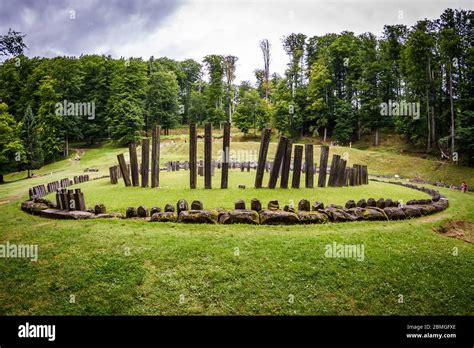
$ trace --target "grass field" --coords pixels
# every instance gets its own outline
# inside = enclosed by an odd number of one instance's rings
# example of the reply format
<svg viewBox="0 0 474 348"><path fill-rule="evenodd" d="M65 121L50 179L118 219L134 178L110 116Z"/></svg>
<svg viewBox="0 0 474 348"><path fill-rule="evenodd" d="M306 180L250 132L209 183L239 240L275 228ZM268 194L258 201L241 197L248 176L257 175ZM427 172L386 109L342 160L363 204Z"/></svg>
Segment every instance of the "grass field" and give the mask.
<svg viewBox="0 0 474 348"><path fill-rule="evenodd" d="M79 174L87 167L99 168L99 175L109 174L107 168L116 162L116 154L126 150L108 145L100 148L86 149L81 161L63 160L47 166L34 173L50 175L25 180L22 173L6 176L8 183L0 186L0 243L38 244L40 257L36 263L26 259L0 258L0 315L91 315L127 314L142 315L236 315L377 315L457 315L474 313L474 250L472 244L437 233L435 229L451 220L474 222L474 195L446 189L439 190L450 199L450 208L438 214L408 221L365 222L302 226L188 225L173 223L149 223L137 220L56 221L28 215L20 211L19 203L26 198L28 187ZM189 191L187 172L161 173L161 189L113 187L106 178L81 184L88 207L102 201L110 212L141 204L162 206L181 198L202 200L205 207L231 207L236 199L260 198L264 204L269 199L278 199L281 204L305 198L326 203L344 203L347 199L376 198L408 199L425 197L424 193L393 185L372 182L367 186L340 189L326 188L291 190L252 190L255 171L246 174L236 170L230 172L230 189L203 190L201 177L198 190ZM367 151L338 147L331 149L331 153L348 153L350 163L368 164L370 173L402 174L457 183L461 180L474 178L473 169L395 154L390 151ZM334 243L364 245L364 260L325 257L325 247ZM161 161L187 159L187 145L178 138L177 143L163 148ZM258 142L232 143L236 150L258 150ZM221 143L215 142L214 153L216 157ZM238 184L248 185L246 190L237 189ZM273 156L275 144L271 145L269 157ZM213 184L218 187L219 174Z"/></svg>

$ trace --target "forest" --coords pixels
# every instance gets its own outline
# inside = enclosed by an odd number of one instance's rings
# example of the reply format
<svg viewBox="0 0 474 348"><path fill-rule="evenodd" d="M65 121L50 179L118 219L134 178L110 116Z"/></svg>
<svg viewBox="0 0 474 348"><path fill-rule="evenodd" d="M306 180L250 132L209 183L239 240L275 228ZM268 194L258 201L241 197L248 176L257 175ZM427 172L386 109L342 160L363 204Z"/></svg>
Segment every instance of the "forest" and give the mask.
<svg viewBox="0 0 474 348"><path fill-rule="evenodd" d="M0 55L3 59L0 69L0 181L9 172L34 169L68 155L68 144L72 141L83 141L93 145L109 138L122 145L147 137L154 124L160 124L164 132L194 122L212 122L217 128L222 121L230 121L245 134L255 134L264 127L271 127L295 139L306 136L346 144L360 140L363 135L370 135L374 146L378 145L381 132L398 133L410 145L431 155L468 166L474 166L474 87L473 10L446 9L437 20L422 19L411 27L403 25L386 25L377 33L356 34L347 31L319 36L307 36L303 33L290 33L277 43L262 38L259 49L262 65L254 70L255 80L236 83L237 56L209 54L200 62L190 59L179 61L165 57L129 58L84 54L79 57L27 58L28 34L11 30L0 37ZM271 60L272 45L282 44L288 58L287 69L282 76L272 71Z"/></svg>

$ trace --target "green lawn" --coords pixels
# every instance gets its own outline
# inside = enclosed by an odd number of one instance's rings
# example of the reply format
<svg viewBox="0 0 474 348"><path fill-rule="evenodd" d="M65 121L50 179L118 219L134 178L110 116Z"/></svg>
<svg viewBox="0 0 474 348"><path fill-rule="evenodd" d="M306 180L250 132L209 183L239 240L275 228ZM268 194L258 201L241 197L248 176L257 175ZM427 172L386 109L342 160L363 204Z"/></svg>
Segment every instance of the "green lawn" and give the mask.
<svg viewBox="0 0 474 348"><path fill-rule="evenodd" d="M439 190L450 199L450 207L441 213L409 221L365 222L302 226L188 225L173 223L149 223L139 220L102 219L91 221L65 221L49 220L23 213L18 207L30 186L80 174L85 167L98 167L100 176L106 174L107 167L116 162L116 154L126 150L110 146L88 150L80 162L66 160L49 165L37 172L45 173L61 169L50 176L21 180L21 174L7 176L7 180L17 180L0 186L0 243L39 244L39 258L36 263L25 259L0 258L0 315L96 314L173 315L203 314L236 315L271 314L306 315L472 315L474 311L474 250L472 244L438 234L433 230L451 220L474 221L474 195L446 189ZM255 172L247 173L231 170L229 190L189 190L187 172L161 173L161 189L125 188L122 183L114 187L105 179L81 184L88 207L101 201L110 210L123 210L129 205L163 206L180 198L203 200L205 207L231 207L236 199L260 198L265 205L268 199L278 199L281 205L292 199L295 203L302 198L340 204L351 198L381 197L404 200L425 197L424 193L393 185L373 182L363 187L286 190L251 189ZM434 170L436 162L395 155L389 158L381 152L332 147L331 153L348 151L350 163L368 164L371 172L400 174L409 166L411 172L419 172L427 179L443 174ZM325 257L325 246L335 243L364 245L364 260ZM187 158L187 145L179 143L163 149L162 161ZM474 178L472 169L447 165L442 168L455 177ZM257 143L233 143L234 148L259 148ZM237 184L246 184L248 188L242 191ZM219 175L215 175L214 184L218 188ZM75 303L70 303L71 295L75 295Z"/></svg>

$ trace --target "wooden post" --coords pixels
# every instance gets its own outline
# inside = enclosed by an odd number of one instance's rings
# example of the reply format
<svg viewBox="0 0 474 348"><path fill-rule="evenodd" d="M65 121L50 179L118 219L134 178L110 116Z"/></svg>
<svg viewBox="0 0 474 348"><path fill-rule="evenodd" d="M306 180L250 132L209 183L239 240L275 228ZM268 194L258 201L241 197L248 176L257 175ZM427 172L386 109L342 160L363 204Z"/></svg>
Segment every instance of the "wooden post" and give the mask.
<svg viewBox="0 0 474 348"><path fill-rule="evenodd" d="M131 143L129 146L129 152L131 168L132 184L134 186L139 186L138 162L136 148L135 143Z"/></svg>
<svg viewBox="0 0 474 348"><path fill-rule="evenodd" d="M151 175L151 188L159 187L159 173L160 151L160 135L161 127L157 124L152 131L152 142Z"/></svg>
<svg viewBox="0 0 474 348"><path fill-rule="evenodd" d="M148 187L149 167L149 146L150 144L149 139L145 138L146 139L142 139L142 156L141 161L142 159L141 166L141 186L144 187Z"/></svg>
<svg viewBox="0 0 474 348"><path fill-rule="evenodd" d="M117 178L116 167L114 166L110 167L109 168L109 172L111 184L117 184Z"/></svg>
<svg viewBox="0 0 474 348"><path fill-rule="evenodd" d="M205 123L205 133L204 142L205 140L204 149L204 157L205 155L204 164L204 175L205 189L212 189L212 174L211 170L212 150L212 123Z"/></svg>
<svg viewBox="0 0 474 348"><path fill-rule="evenodd" d="M313 145L311 144L306 144L305 147L305 163L306 167L305 174L305 187L308 188L313 188L314 186L314 175L313 168L314 164L313 153Z"/></svg>
<svg viewBox="0 0 474 348"><path fill-rule="evenodd" d="M287 137L283 136L281 136L279 140L279 141L276 152L275 157L271 171L268 186L269 188L273 189L277 186L276 185L278 179L280 168L282 163L283 157L286 151L286 149Z"/></svg>
<svg viewBox="0 0 474 348"><path fill-rule="evenodd" d="M261 188L262 186L263 179L266 160L270 140L271 130L272 129L266 128L262 130L260 147L259 151L257 168L256 175L255 184L255 188Z"/></svg>
<svg viewBox="0 0 474 348"><path fill-rule="evenodd" d="M327 167L329 152L329 148L330 147L322 145L320 149L321 153L320 154L320 162L318 182L318 187L326 187Z"/></svg>
<svg viewBox="0 0 474 348"><path fill-rule="evenodd" d="M197 182L197 134L196 123L190 124L189 141L189 158L190 180L190 188L195 190Z"/></svg>
<svg viewBox="0 0 474 348"><path fill-rule="evenodd" d="M346 166L346 161L342 159L340 159L339 162L336 181L336 186L344 186L344 177Z"/></svg>
<svg viewBox="0 0 474 348"><path fill-rule="evenodd" d="M124 155L122 154L118 154L117 157L119 162L120 168L122 175L123 181L124 179L125 186L131 186L130 178L128 170L128 168L125 162Z"/></svg>
<svg viewBox="0 0 474 348"><path fill-rule="evenodd" d="M298 188L300 187L301 167L302 163L303 147L302 145L295 145L294 158L293 167L292 188Z"/></svg>
<svg viewBox="0 0 474 348"><path fill-rule="evenodd" d="M286 147L282 164L281 179L280 184L280 188L288 188L288 185L290 168L292 149L292 147L293 143L291 139L287 139Z"/></svg>
<svg viewBox="0 0 474 348"><path fill-rule="evenodd" d="M354 182L354 186L360 185L359 184L358 178L359 172L357 167L359 166L356 164L353 165Z"/></svg>
<svg viewBox="0 0 474 348"><path fill-rule="evenodd" d="M339 164L340 156L335 154L332 159L330 171L330 176L328 182L328 186L329 186L333 187L337 185L337 180L336 182L338 168Z"/></svg>
<svg viewBox="0 0 474 348"><path fill-rule="evenodd" d="M363 184L368 184L368 167L366 166L362 166L363 171L364 175L364 180Z"/></svg>
<svg viewBox="0 0 474 348"><path fill-rule="evenodd" d="M230 146L230 125L229 121L224 123L223 136L223 156L222 160L221 183L221 189L229 188L228 187L228 170L229 166Z"/></svg>

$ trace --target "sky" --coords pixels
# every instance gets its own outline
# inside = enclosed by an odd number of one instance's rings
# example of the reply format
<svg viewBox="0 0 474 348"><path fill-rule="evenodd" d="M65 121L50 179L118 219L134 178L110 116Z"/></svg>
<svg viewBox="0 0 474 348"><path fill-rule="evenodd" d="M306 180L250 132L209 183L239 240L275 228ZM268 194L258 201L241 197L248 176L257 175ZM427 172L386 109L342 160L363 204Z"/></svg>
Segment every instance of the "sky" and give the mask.
<svg viewBox="0 0 474 348"><path fill-rule="evenodd" d="M26 34L27 56L53 57L58 55L77 56L84 54L109 54L116 58L141 57L145 59L164 56L178 60L192 58L199 62L208 54L234 55L238 57L236 76L237 83L244 80L255 82L253 70L264 67L259 41L264 38L269 39L271 44L270 72L284 73L288 60L282 46L282 38L291 33L301 33L310 36L349 31L359 34L369 31L380 37L384 24L404 24L411 27L418 19L437 18L447 7L469 9L474 7L472 1L442 0L382 1L368 0L224 0L80 0L0 0L0 35L6 34L9 28Z"/></svg>

